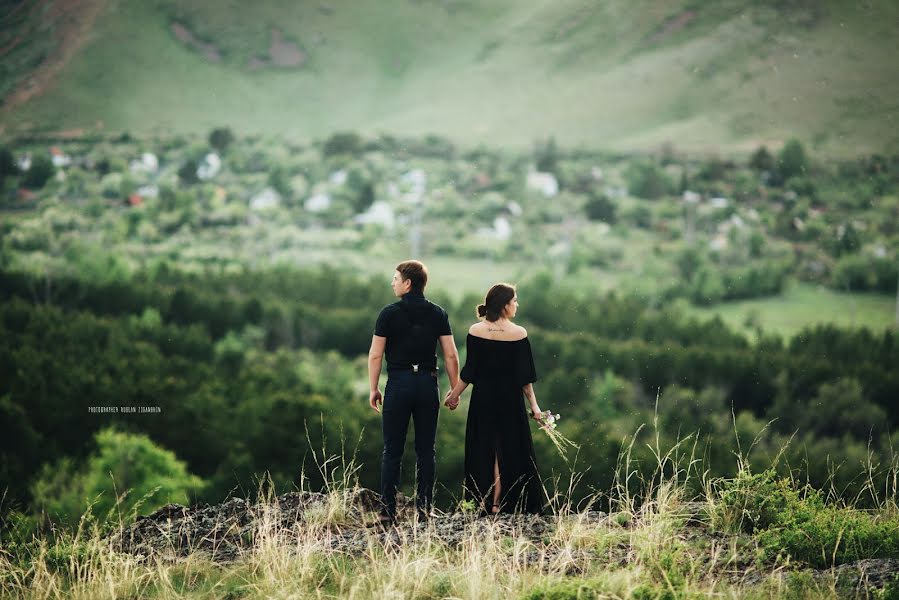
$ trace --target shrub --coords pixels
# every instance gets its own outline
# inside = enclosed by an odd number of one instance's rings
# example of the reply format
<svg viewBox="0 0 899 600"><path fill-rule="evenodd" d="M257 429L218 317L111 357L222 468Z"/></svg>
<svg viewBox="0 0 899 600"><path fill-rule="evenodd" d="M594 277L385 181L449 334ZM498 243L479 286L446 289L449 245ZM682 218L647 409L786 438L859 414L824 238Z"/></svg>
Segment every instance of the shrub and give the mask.
<svg viewBox="0 0 899 600"><path fill-rule="evenodd" d="M179 168L177 173L180 180L186 184L194 184L198 182L197 170L199 166L197 159L189 159Z"/></svg>
<svg viewBox="0 0 899 600"><path fill-rule="evenodd" d="M212 130L208 139L210 145L221 153L224 153L234 140L234 135L230 128L226 127L221 127Z"/></svg>
<svg viewBox="0 0 899 600"><path fill-rule="evenodd" d="M676 265L683 279L687 281L692 281L695 275L705 262L704 258L700 251L694 246L688 246L683 249L676 255L675 260Z"/></svg>
<svg viewBox="0 0 899 600"><path fill-rule="evenodd" d="M850 254L841 257L835 266L832 277L832 287L839 290L864 291L875 291L885 293L891 293L895 291L897 277L896 264L894 260L863 254Z"/></svg>
<svg viewBox="0 0 899 600"><path fill-rule="evenodd" d="M558 168L559 155L556 143L554 137L550 137L544 141L542 140L537 141L534 146L534 159L537 171L551 173L555 173Z"/></svg>
<svg viewBox="0 0 899 600"><path fill-rule="evenodd" d="M761 146L754 152L749 161L749 165L752 169L763 172L766 171L771 172L774 168L774 158L770 153L765 146Z"/></svg>
<svg viewBox="0 0 899 600"><path fill-rule="evenodd" d="M30 189L39 189L43 187L49 179L55 175L56 169L49 155L42 153L35 156L29 169L25 173L22 179L22 185Z"/></svg>
<svg viewBox="0 0 899 600"><path fill-rule="evenodd" d="M652 212L649 207L643 204L637 204L630 209L623 211L621 216L623 221L637 228L648 229L652 226L653 218Z"/></svg>
<svg viewBox="0 0 899 600"><path fill-rule="evenodd" d="M35 499L51 517L65 524L76 524L87 509L89 503L93 503L92 513L102 521L115 517L118 510L123 516L131 513L146 514L168 502L187 503L189 495L200 490L204 485L202 480L188 472L184 463L171 452L157 446L146 435L125 433L108 427L95 435L97 450L82 468L76 469L70 458L64 458L56 465L45 465L31 489Z"/></svg>
<svg viewBox="0 0 899 600"><path fill-rule="evenodd" d="M325 141L322 151L324 156L349 155L355 155L361 152L363 148L363 140L358 134L351 132L344 132L340 133L336 133Z"/></svg>
<svg viewBox="0 0 899 600"><path fill-rule="evenodd" d="M5 148L0 148L0 186L2 186L6 178L18 174L18 169L12 153L9 149L4 147Z"/></svg>
<svg viewBox="0 0 899 600"><path fill-rule="evenodd" d="M749 533L755 536L764 560L774 560L785 555L818 568L869 558L899 558L899 520L895 517L883 518L847 507L840 507L825 503L822 493L807 485L799 489L787 478L777 478L773 468L759 474L752 474L745 469L735 478L724 483L712 512L713 525L721 529Z"/></svg>
<svg viewBox="0 0 899 600"><path fill-rule="evenodd" d="M629 192L636 197L647 199L655 199L671 193L674 189L674 185L670 178L661 167L651 162L632 162L628 167L624 175L629 187Z"/></svg>
<svg viewBox="0 0 899 600"><path fill-rule="evenodd" d="M808 169L808 163L804 148L798 140L794 138L786 142L778 157L777 164L777 171L780 181L784 182L793 177L802 176L806 174Z"/></svg>
<svg viewBox="0 0 899 600"><path fill-rule="evenodd" d="M591 190L587 201L585 205L585 211L588 219L595 221L602 221L611 224L616 223L616 205L604 194Z"/></svg>

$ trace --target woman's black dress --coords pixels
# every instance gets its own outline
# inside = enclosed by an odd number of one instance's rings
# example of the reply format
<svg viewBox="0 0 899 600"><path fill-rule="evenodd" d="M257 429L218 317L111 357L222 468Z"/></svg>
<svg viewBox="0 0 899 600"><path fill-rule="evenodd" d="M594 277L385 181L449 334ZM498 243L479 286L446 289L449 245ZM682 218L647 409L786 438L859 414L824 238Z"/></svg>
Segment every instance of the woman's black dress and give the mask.
<svg viewBox="0 0 899 600"><path fill-rule="evenodd" d="M538 475L528 417L525 408L523 386L537 380L529 338L513 341L491 340L469 334L466 341L467 355L465 364L460 374L461 379L473 385L466 429L465 454L465 480L464 497L475 501L488 514L493 504L494 458L498 460L501 485L500 512L542 513L545 505L545 495Z"/></svg>

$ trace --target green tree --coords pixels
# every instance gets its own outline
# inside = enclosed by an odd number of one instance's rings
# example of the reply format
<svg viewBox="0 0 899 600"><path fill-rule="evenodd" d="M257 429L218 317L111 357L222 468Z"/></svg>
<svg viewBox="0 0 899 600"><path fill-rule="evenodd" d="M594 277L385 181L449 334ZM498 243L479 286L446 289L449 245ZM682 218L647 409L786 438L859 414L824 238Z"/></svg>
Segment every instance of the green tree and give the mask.
<svg viewBox="0 0 899 600"><path fill-rule="evenodd" d="M585 207L585 211L588 219L595 221L602 221L611 224L616 223L616 206L605 194L597 192L591 189Z"/></svg>
<svg viewBox="0 0 899 600"><path fill-rule="evenodd" d="M538 140L534 146L534 158L537 171L552 173L556 173L558 166L559 154L555 140L552 136L545 140Z"/></svg>
<svg viewBox="0 0 899 600"><path fill-rule="evenodd" d="M704 257L695 246L690 246L683 249L676 257L675 261L679 271L684 280L691 282L704 263Z"/></svg>
<svg viewBox="0 0 899 600"><path fill-rule="evenodd" d="M751 155L749 162L749 166L756 171L765 172L763 171L772 172L775 166L774 158L765 146L761 146Z"/></svg>
<svg viewBox="0 0 899 600"><path fill-rule="evenodd" d="M784 182L793 177L801 176L806 174L808 167L808 162L804 148L800 141L794 138L786 142L778 157L777 165L777 169L780 181Z"/></svg>
<svg viewBox="0 0 899 600"><path fill-rule="evenodd" d="M208 140L210 145L221 153L224 153L234 140L234 135L230 128L226 127L221 127L213 129L210 133Z"/></svg>
<svg viewBox="0 0 899 600"><path fill-rule="evenodd" d="M49 179L53 177L56 172L56 168L48 154L41 153L33 158L30 168L26 171L21 184L30 189L39 189L43 187Z"/></svg>
<svg viewBox="0 0 899 600"><path fill-rule="evenodd" d="M363 148L363 140L358 134L351 132L341 132L334 134L324 142L322 151L325 156L350 155L355 155L361 152Z"/></svg>
<svg viewBox="0 0 899 600"><path fill-rule="evenodd" d="M189 159L179 168L177 173L181 181L186 184L196 184L199 180L197 170L199 166L197 159Z"/></svg>
<svg viewBox="0 0 899 600"><path fill-rule="evenodd" d="M8 148L4 147L0 149L0 187L1 189L7 177L13 176L18 174L18 169L11 151Z"/></svg>
<svg viewBox="0 0 899 600"><path fill-rule="evenodd" d="M91 513L102 522L120 515L148 514L166 503L189 503L191 496L201 490L205 484L200 478L189 473L184 463L172 452L158 446L145 435L122 432L110 427L98 432L94 438L97 449L80 468L69 458L64 457L54 465L45 465L31 488L36 502L53 519L65 524L75 525L92 503Z"/></svg>
<svg viewBox="0 0 899 600"><path fill-rule="evenodd" d="M672 181L662 168L651 162L634 162L629 165L624 174L631 194L637 197L647 199L656 199L670 193L674 188Z"/></svg>
<svg viewBox="0 0 899 600"><path fill-rule="evenodd" d="M848 433L858 440L866 439L874 431L881 430L888 419L884 409L871 403L865 396L862 384L855 378L844 378L832 383L821 384L816 395L798 417L798 424L801 430L820 436L839 438Z"/></svg>

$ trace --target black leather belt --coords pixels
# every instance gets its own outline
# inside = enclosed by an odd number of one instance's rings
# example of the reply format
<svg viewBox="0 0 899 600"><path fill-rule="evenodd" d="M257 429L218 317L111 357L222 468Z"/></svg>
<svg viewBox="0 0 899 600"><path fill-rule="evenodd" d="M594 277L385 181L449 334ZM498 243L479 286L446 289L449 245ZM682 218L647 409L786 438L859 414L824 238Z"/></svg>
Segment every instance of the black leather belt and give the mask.
<svg viewBox="0 0 899 600"><path fill-rule="evenodd" d="M430 367L414 364L407 366L396 366L388 368L388 372L398 372L429 373L434 376L437 376L438 372L437 367Z"/></svg>

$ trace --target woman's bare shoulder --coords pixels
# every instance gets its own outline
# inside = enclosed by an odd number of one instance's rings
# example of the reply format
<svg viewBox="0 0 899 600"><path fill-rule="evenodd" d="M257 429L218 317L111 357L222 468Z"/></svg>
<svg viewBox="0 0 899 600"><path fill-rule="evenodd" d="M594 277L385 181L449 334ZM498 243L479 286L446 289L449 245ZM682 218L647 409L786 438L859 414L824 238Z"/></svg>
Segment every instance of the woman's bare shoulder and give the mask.
<svg viewBox="0 0 899 600"><path fill-rule="evenodd" d="M527 337L528 333L526 329L522 326L518 325L514 325L513 331L518 339L523 339Z"/></svg>
<svg viewBox="0 0 899 600"><path fill-rule="evenodd" d="M485 322L480 321L471 325L469 329L469 333L476 334L485 330Z"/></svg>

